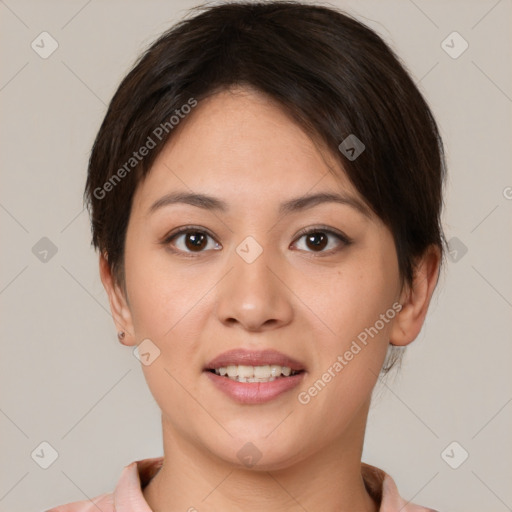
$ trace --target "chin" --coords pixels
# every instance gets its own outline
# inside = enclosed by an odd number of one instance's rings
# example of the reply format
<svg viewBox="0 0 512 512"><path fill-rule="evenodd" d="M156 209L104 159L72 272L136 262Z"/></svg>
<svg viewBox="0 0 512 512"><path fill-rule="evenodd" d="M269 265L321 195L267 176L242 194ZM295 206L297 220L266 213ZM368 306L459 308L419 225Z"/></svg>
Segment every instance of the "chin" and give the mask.
<svg viewBox="0 0 512 512"><path fill-rule="evenodd" d="M253 471L272 471L285 469L298 462L304 458L304 449L301 436L297 432L297 438L284 431L278 434L275 430L269 437L266 429L263 435L261 429L254 430L253 435L249 429L246 435L227 439L225 443L212 442L209 449L212 453L229 464L235 466L239 469L245 469Z"/></svg>

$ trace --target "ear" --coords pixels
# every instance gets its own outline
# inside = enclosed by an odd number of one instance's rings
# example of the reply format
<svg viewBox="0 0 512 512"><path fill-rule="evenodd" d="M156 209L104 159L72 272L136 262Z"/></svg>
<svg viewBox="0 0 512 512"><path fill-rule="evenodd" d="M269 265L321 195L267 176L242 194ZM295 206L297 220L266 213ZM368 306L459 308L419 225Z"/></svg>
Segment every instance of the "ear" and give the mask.
<svg viewBox="0 0 512 512"><path fill-rule="evenodd" d="M405 286L400 298L400 302L402 308L396 317L391 330L390 339L390 344L398 346L406 346L416 339L420 332L426 316L432 295L436 286L438 280L441 258L441 251L437 245L431 245L417 263L414 272L413 281L411 285Z"/></svg>
<svg viewBox="0 0 512 512"><path fill-rule="evenodd" d="M136 344L131 313L124 293L114 279L112 275L111 269L107 259L103 253L100 253L99 263L100 277L109 299L112 316L118 332L125 331L125 336L121 343L125 345L131 346Z"/></svg>

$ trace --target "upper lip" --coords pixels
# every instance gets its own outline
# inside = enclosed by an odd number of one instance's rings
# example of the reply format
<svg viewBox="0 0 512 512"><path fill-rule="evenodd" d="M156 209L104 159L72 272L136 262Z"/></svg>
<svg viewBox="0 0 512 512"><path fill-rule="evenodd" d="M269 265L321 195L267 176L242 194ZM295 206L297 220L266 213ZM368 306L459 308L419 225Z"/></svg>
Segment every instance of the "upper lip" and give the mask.
<svg viewBox="0 0 512 512"><path fill-rule="evenodd" d="M269 349L257 351L239 348L227 351L217 356L206 364L205 370L212 370L222 367L242 365L252 366L271 365L279 365L284 367L288 367L296 371L300 371L305 369L303 364L295 359L273 349Z"/></svg>

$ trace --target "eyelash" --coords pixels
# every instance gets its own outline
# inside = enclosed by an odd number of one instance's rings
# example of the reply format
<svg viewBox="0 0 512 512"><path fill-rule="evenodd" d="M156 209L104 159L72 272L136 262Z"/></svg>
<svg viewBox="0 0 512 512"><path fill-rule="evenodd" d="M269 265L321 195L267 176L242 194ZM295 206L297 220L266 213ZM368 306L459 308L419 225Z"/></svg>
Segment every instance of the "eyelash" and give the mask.
<svg viewBox="0 0 512 512"><path fill-rule="evenodd" d="M207 251L188 252L177 249L171 248L170 245L173 240L184 234L192 233L200 233L205 234L215 241L215 238L207 231L205 229L194 226L185 226L177 231L169 234L163 239L161 243L169 248L169 250L184 257L189 257L193 258ZM334 236L336 238L341 242L344 247L350 246L353 242L351 238L340 232L334 231L333 229L321 226L318 226L313 228L305 228L298 233L296 240L313 233L322 233ZM329 256L337 252L342 249L338 248L325 251L305 251L321 257L324 255Z"/></svg>

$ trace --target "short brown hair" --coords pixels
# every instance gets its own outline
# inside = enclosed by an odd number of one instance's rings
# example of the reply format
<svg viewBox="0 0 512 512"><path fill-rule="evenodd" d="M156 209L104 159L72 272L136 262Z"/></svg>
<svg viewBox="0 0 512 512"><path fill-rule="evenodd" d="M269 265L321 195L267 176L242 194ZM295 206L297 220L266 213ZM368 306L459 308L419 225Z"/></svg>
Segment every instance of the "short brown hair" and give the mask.
<svg viewBox="0 0 512 512"><path fill-rule="evenodd" d="M350 180L369 206L393 233L402 283L412 283L415 262L433 243L443 252L444 238L440 220L445 169L443 147L435 120L421 93L396 55L376 33L360 22L334 8L291 1L259 2L241 1L194 8L200 12L174 25L145 51L117 89L93 145L84 196L91 216L93 245L107 256L114 278L124 286L124 244L133 196L140 181L149 171L154 160L172 134L169 119L192 98L197 101L235 85L247 86L258 90L277 102L288 114L336 155ZM340 144L351 134L364 144L364 151L354 160L340 150ZM119 172L133 156L133 152L147 143L149 136L156 145L119 180ZM159 126L168 127L157 141L153 131ZM108 182L109 193L101 197Z"/></svg>

